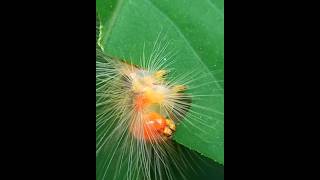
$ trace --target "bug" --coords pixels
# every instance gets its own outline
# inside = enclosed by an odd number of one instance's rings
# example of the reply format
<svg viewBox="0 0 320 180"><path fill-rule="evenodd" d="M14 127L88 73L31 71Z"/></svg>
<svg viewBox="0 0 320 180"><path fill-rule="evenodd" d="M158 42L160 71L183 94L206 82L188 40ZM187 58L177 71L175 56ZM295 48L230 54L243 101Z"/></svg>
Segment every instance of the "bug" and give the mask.
<svg viewBox="0 0 320 180"><path fill-rule="evenodd" d="M98 165L104 170L99 179L107 179L106 175L112 173L115 177L133 180L138 179L141 175L150 180L154 176L161 179L165 179L162 174L173 170L167 165L173 162L178 163L181 160L176 160L179 156L173 154L177 153L175 145L172 141L172 137L176 131L176 125L182 121L191 105L191 96L186 93L187 89L187 85L166 81L169 71L165 69L153 69L136 66L123 60L105 55L101 49L97 49L97 57L102 61L97 61L96 68L97 74L96 79L97 103L97 107L100 111L97 114L97 132L102 131L97 138L97 156L105 154L102 158L105 160L102 165ZM120 173L125 169L121 168L111 173L111 164L119 164L120 167L124 166L123 162L131 168L124 173ZM172 172L166 176L173 179ZM109 147L108 144L116 144L116 146ZM156 169L152 173L151 169ZM133 172L138 172L138 174L132 173Z"/></svg>
<svg viewBox="0 0 320 180"><path fill-rule="evenodd" d="M172 113L172 109L170 113L161 111L160 108L161 106L165 106L168 100L166 97L171 97L186 89L186 87L182 85L176 85L172 87L168 87L165 83L164 75L168 73L164 70L160 70L153 73L143 69L140 69L134 66L128 64L124 64L120 71L127 80L125 82L128 88L127 91L131 92L133 107L134 111L139 114L141 118L133 122L130 128L131 131L136 138L142 138L148 141L157 141L171 137L173 133L176 129L175 123L172 119L174 118L166 115ZM139 129L140 124L143 128ZM142 122L135 122L140 121Z"/></svg>
<svg viewBox="0 0 320 180"><path fill-rule="evenodd" d="M177 97L182 95L187 88L183 85L177 85L169 86L166 82L164 77L168 72L165 70L160 70L153 72L138 67L125 62L114 59L113 65L118 69L119 76L120 76L118 84L122 84L123 93L131 97L131 102L127 102L132 106L131 108L134 114L138 114L131 119L130 131L136 138L145 140L149 142L152 141L158 141L159 144L170 138L176 129L175 120L178 115L174 115L173 106L174 102L167 97Z"/></svg>
<svg viewBox="0 0 320 180"><path fill-rule="evenodd" d="M169 60L168 55L162 54L168 45L158 38L155 42L154 49L149 58L142 58L141 63L136 65L126 58L126 60L108 55L97 45L96 76L96 92L97 96L96 101L97 112L96 121L96 130L97 134L96 143L96 157L101 160L97 163L97 179L101 180L108 179L125 179L134 180L147 179L145 180L158 179L162 180L169 179L176 179L177 176L185 178L186 170L189 168L188 157L172 139L177 129L178 124L183 121L187 121L186 116L195 114L192 110L194 96L188 92L189 88L188 83L192 81L192 77L184 82L185 77L192 76L198 76L198 74L192 72L184 75L181 81L169 79L171 73L169 69L165 68ZM172 172L177 170L177 174Z"/></svg>

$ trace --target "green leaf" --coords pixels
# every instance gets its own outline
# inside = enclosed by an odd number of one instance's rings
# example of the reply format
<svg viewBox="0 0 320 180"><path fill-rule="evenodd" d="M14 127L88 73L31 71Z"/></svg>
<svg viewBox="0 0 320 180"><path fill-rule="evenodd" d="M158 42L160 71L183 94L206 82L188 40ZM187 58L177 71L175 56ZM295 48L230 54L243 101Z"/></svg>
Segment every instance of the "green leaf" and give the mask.
<svg viewBox="0 0 320 180"><path fill-rule="evenodd" d="M175 141L212 159L224 165L224 4L223 0L208 0L202 1L182 0L97 0L97 8L98 14L101 20L101 32L99 42L106 53L120 58L132 60L134 64L139 64L139 60L145 43L146 51L150 53L153 44L159 34L166 35L168 40L171 42L169 51L177 51L178 53L172 66L175 70L176 74L188 74L194 69L198 70L201 74L199 78L195 78L190 87L199 87L190 90L195 96L192 102L193 105L186 119L178 127L174 137Z"/></svg>

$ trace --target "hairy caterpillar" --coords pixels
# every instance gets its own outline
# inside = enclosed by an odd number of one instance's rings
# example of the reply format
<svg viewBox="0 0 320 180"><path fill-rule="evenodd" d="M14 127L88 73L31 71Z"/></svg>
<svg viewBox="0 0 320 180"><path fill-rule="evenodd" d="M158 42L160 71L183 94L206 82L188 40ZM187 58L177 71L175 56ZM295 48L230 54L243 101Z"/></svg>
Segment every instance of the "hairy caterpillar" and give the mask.
<svg viewBox="0 0 320 180"><path fill-rule="evenodd" d="M171 61L172 54L165 54L169 44L159 35L154 44L152 52L147 58L143 50L141 60L138 66L134 65L128 60L123 60L106 55L97 44L96 71L96 92L97 96L96 103L97 110L96 127L97 130L96 153L97 158L104 159L97 164L97 179L128 179L132 180L147 179L147 180L156 179L162 180L167 179L191 179L187 174L191 171L198 173L201 169L190 166L190 161L196 161L193 159L200 157L192 154L170 139L176 130L176 126L181 121L192 121L184 118L190 113L194 121L201 121L191 114L195 113L191 109L193 99L201 97L200 95L191 95L188 91L188 84L196 78L201 78L201 72L191 71L181 76L167 78L170 74L169 68Z"/></svg>

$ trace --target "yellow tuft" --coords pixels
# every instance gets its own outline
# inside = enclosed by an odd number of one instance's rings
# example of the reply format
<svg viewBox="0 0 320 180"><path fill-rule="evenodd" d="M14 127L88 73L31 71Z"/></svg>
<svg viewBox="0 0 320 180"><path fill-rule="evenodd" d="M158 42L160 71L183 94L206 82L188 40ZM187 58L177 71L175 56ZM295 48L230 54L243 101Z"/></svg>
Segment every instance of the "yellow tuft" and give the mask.
<svg viewBox="0 0 320 180"><path fill-rule="evenodd" d="M163 134L167 136L171 136L172 134L172 130L170 128L166 127L165 128L163 132Z"/></svg>
<svg viewBox="0 0 320 180"><path fill-rule="evenodd" d="M145 92L146 97L148 98L151 103L158 104L162 104L164 99L164 94L161 92L155 91L151 88L147 88Z"/></svg>
<svg viewBox="0 0 320 180"><path fill-rule="evenodd" d="M167 126L172 130L175 131L176 129L176 127L174 121L170 119L166 119Z"/></svg>
<svg viewBox="0 0 320 180"><path fill-rule="evenodd" d="M154 73L154 77L159 80L163 80L161 79L163 78L166 73L167 75L167 71L165 70L160 70Z"/></svg>
<svg viewBox="0 0 320 180"><path fill-rule="evenodd" d="M176 93L179 92L186 90L186 86L182 85L177 85L173 87L172 90L172 91Z"/></svg>

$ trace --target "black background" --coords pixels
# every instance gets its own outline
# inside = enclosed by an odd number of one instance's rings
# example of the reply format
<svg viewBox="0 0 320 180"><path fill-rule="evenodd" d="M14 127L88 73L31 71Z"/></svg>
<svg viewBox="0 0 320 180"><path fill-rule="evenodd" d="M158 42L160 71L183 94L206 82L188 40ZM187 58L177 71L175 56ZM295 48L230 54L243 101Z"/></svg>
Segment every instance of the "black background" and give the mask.
<svg viewBox="0 0 320 180"><path fill-rule="evenodd" d="M1 175L9 179L95 179L95 34L95 2L81 1L16 1L1 5L1 64L0 68L1 92ZM318 160L317 142L317 120L317 99L318 66L310 63L316 63L318 59L318 46L317 11L314 6L291 1L282 3L249 1L230 2L225 1L225 123L226 177L230 179L284 179L290 176L302 179L318 176L316 172L317 165L310 165Z"/></svg>

